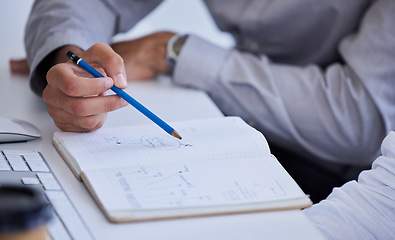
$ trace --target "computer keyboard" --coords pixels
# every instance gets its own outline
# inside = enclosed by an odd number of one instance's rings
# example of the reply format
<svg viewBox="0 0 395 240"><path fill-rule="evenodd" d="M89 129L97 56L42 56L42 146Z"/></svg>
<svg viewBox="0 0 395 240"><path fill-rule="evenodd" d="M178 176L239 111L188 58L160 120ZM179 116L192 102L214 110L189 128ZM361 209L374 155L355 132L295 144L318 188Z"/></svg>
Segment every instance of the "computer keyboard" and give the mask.
<svg viewBox="0 0 395 240"><path fill-rule="evenodd" d="M54 209L54 216L48 225L49 237L54 240L67 239L81 239L88 240L93 238L91 233L64 191L58 180L56 178L50 167L41 153L36 151L14 150L0 150L0 185L5 184L17 184L28 185L43 191Z"/></svg>

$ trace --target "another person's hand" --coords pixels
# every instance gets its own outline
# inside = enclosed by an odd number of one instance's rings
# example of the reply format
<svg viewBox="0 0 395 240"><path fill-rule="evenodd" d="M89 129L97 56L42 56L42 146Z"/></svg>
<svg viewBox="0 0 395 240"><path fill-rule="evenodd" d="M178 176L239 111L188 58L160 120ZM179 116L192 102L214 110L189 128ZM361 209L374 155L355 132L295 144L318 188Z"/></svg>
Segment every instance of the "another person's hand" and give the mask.
<svg viewBox="0 0 395 240"><path fill-rule="evenodd" d="M126 88L127 84L123 60L120 56L113 51L111 47L103 43L99 43L94 45L86 51L82 53L76 52L81 58L100 72L107 77L101 78L94 78L88 73L73 62L60 63L52 67L47 74L47 80L48 84L43 93L43 98L48 107L48 112L58 127L65 131L85 132L96 130L102 126L107 116L107 112L115 110L127 105L127 102L116 95L108 95L107 97L105 92L111 88L114 84L121 88ZM63 56L65 51L62 51Z"/></svg>
<svg viewBox="0 0 395 240"><path fill-rule="evenodd" d="M21 74L28 75L29 73L29 66L26 58L21 58L23 59L10 59L9 63L10 65L10 69L11 73L16 74Z"/></svg>
<svg viewBox="0 0 395 240"><path fill-rule="evenodd" d="M140 80L151 79L159 74L167 74L166 53L167 43L170 38L175 35L175 33L167 32L158 32L133 40L115 43L110 46L123 58L127 75L129 80Z"/></svg>

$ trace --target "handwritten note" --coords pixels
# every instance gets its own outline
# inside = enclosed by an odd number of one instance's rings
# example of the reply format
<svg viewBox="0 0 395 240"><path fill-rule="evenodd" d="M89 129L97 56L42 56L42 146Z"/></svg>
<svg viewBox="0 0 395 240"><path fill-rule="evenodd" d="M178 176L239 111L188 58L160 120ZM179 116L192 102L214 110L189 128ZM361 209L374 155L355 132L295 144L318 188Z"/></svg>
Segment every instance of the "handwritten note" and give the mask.
<svg viewBox="0 0 395 240"><path fill-rule="evenodd" d="M290 194L296 194L291 190L296 187L288 184L288 177L274 165L270 159L255 159L224 160L163 164L87 171L85 174L89 181L94 183L95 191L107 209L114 211L122 209L133 209L137 210L146 209L180 208L198 206L208 206L241 204L283 199L288 198ZM110 196L117 196L117 198L109 197Z"/></svg>
<svg viewBox="0 0 395 240"><path fill-rule="evenodd" d="M154 125L136 126L102 129L89 133L54 133L54 143L65 158L75 174L83 180L110 220L115 222L136 221L174 217L204 215L274 209L283 209L291 206L297 208L308 206L311 202L288 174L270 153L269 147L263 135L237 117L225 117L227 118L207 119L171 123L184 138L180 140L170 136Z"/></svg>
<svg viewBox="0 0 395 240"><path fill-rule="evenodd" d="M199 120L180 123L174 123L174 126L184 139L179 140L167 134L160 129L153 125L124 127L120 128L102 129L89 133L55 133L55 138L60 137L67 145L68 151L73 153L74 158L78 159L78 164L82 170L136 165L183 161L207 161L219 159L230 159L245 158L270 155L269 148L265 139L260 133L246 124L240 118L226 118L215 120Z"/></svg>

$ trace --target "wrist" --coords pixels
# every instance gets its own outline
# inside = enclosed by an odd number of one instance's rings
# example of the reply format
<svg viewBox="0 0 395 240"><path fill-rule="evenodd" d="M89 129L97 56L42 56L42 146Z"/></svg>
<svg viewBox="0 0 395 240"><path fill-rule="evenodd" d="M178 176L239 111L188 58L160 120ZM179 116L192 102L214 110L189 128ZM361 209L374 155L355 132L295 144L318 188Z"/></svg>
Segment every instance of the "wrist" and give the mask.
<svg viewBox="0 0 395 240"><path fill-rule="evenodd" d="M172 75L179 56L181 52L182 48L188 37L188 35L184 34L183 35L177 34L178 35L174 35L172 38L171 37L167 43L166 59L167 67L167 74Z"/></svg>

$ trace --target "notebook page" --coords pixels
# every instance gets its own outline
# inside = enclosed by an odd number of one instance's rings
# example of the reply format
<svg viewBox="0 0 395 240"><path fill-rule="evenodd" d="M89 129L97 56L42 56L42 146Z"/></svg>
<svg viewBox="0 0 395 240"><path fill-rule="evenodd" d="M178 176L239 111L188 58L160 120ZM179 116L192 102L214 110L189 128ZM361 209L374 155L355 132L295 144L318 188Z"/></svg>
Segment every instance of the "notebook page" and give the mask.
<svg viewBox="0 0 395 240"><path fill-rule="evenodd" d="M133 211L163 209L199 207L235 205L277 201L301 198L305 196L303 192L281 166L274 157L258 158L192 162L184 163L177 162L168 164L146 165L131 167L85 171L84 175L94 193L106 210L112 212L129 210Z"/></svg>
<svg viewBox="0 0 395 240"><path fill-rule="evenodd" d="M119 166L134 166L144 164L153 164L166 162L189 161L208 161L222 159L229 159L248 158L262 156L270 156L270 151L268 145L262 134L251 127L238 117L225 117L221 118L176 122L171 124L182 137L181 141L169 135L157 126L153 124L141 126L134 126L115 128L105 128L89 133L75 133L59 132L54 134L54 139L61 143L68 153L74 157L82 170L104 168Z"/></svg>

